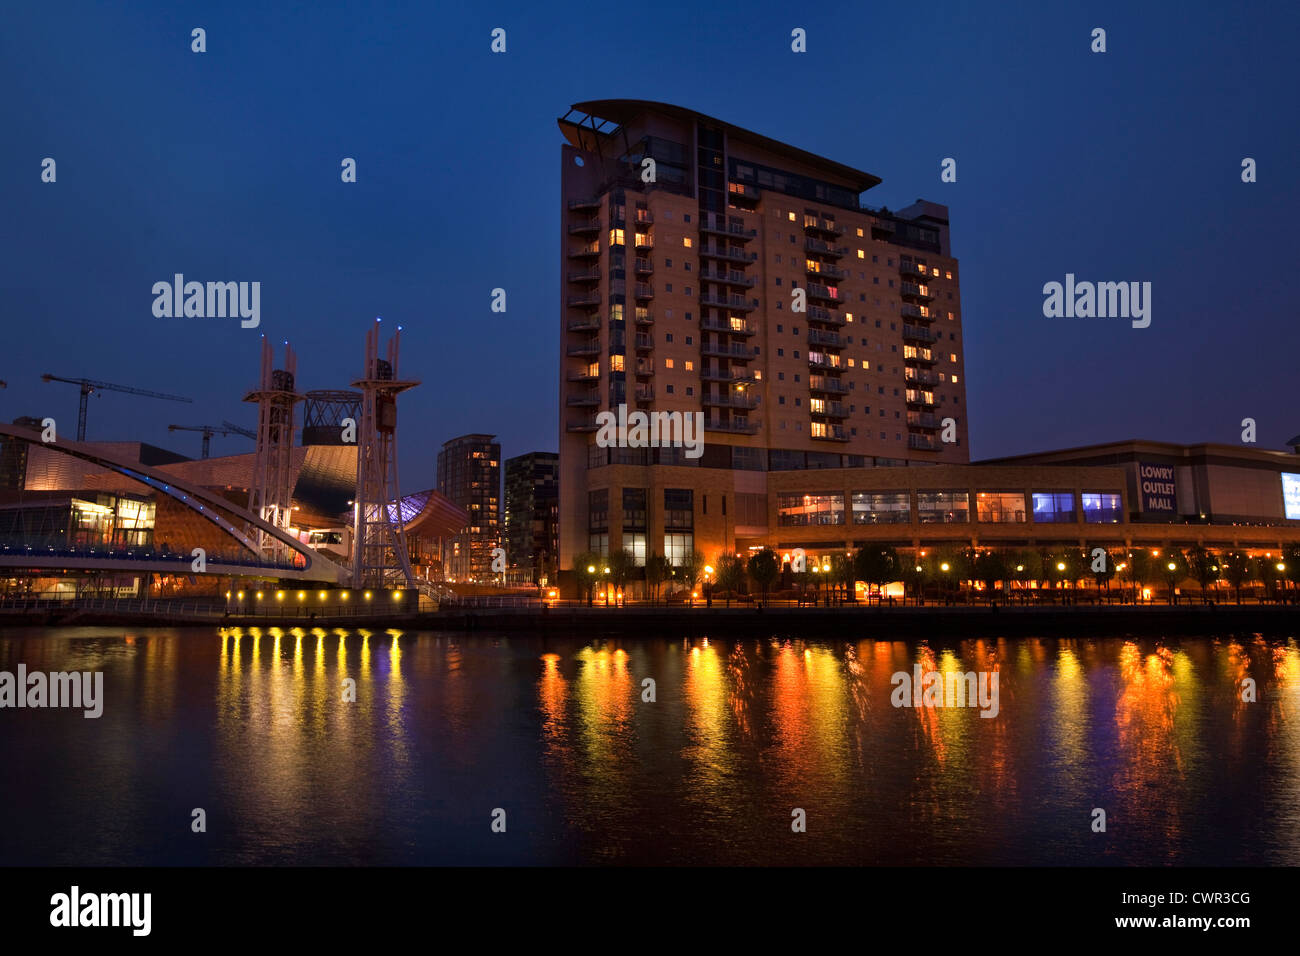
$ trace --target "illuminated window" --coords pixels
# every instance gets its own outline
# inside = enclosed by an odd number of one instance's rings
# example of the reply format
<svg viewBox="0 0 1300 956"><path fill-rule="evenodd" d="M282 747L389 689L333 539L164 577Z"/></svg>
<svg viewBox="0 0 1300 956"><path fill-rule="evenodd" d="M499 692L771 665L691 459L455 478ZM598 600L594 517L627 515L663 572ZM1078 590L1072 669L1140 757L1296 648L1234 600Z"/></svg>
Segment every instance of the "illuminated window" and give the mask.
<svg viewBox="0 0 1300 956"><path fill-rule="evenodd" d="M778 493L778 524L782 526L844 525L844 498L842 494L819 494L803 495L795 493Z"/></svg>
<svg viewBox="0 0 1300 956"><path fill-rule="evenodd" d="M910 492L860 493L852 493L852 523L857 524L881 524L908 523L910 519Z"/></svg>
<svg viewBox="0 0 1300 956"><path fill-rule="evenodd" d="M796 221L796 214L794 211L790 211L788 214L789 221Z"/></svg>
<svg viewBox="0 0 1300 956"><path fill-rule="evenodd" d="M690 248L694 245L691 237L683 237L683 247Z"/></svg>
<svg viewBox="0 0 1300 956"><path fill-rule="evenodd" d="M863 237L864 233L863 229L859 227L856 231L856 235L859 237ZM859 251L859 257L863 256L862 255L861 251Z"/></svg>
<svg viewBox="0 0 1300 956"><path fill-rule="evenodd" d="M955 363L957 362L957 357L955 353L950 353L950 362Z"/></svg>
<svg viewBox="0 0 1300 956"><path fill-rule="evenodd" d="M1117 523L1121 520L1122 502L1120 494L1116 493L1085 493L1081 496L1085 523Z"/></svg>
<svg viewBox="0 0 1300 956"><path fill-rule="evenodd" d="M858 248L857 253L857 257L864 260L865 256L864 250Z"/></svg>
<svg viewBox="0 0 1300 956"><path fill-rule="evenodd" d="M933 276L939 276L940 272L940 271L937 267L933 267L932 272Z"/></svg>
<svg viewBox="0 0 1300 956"><path fill-rule="evenodd" d="M922 523L964 523L968 521L969 505L969 494L965 491L942 491L930 492L918 491L917 496L918 520Z"/></svg>
<svg viewBox="0 0 1300 956"><path fill-rule="evenodd" d="M664 360L664 367L670 369L674 368L674 360L670 358Z"/></svg>
<svg viewBox="0 0 1300 956"><path fill-rule="evenodd" d="M612 228L610 231L610 235L609 242L610 246L623 245L625 241L624 229L619 228Z"/></svg>
<svg viewBox="0 0 1300 956"><path fill-rule="evenodd" d="M1024 494L1020 492L981 492L976 495L977 520L981 522L1000 523L1022 523L1026 521Z"/></svg>
<svg viewBox="0 0 1300 956"><path fill-rule="evenodd" d="M611 371L620 372L624 371L624 356L621 354L610 355L610 367Z"/></svg>
<svg viewBox="0 0 1300 956"><path fill-rule="evenodd" d="M957 384L959 380L957 375L953 374L955 375L952 375L952 383Z"/></svg>
<svg viewBox="0 0 1300 956"><path fill-rule="evenodd" d="M952 280L953 276L950 271L946 271L945 275L946 279Z"/></svg>
<svg viewBox="0 0 1300 956"><path fill-rule="evenodd" d="M1038 493L1032 493L1033 511L1033 520L1037 523L1074 523L1076 518L1073 492L1060 492Z"/></svg>
<svg viewBox="0 0 1300 956"><path fill-rule="evenodd" d="M846 322L851 324L854 320L853 313L845 313Z"/></svg>
<svg viewBox="0 0 1300 956"><path fill-rule="evenodd" d="M693 371L694 368L693 361L687 360L684 363L684 367L685 371Z"/></svg>

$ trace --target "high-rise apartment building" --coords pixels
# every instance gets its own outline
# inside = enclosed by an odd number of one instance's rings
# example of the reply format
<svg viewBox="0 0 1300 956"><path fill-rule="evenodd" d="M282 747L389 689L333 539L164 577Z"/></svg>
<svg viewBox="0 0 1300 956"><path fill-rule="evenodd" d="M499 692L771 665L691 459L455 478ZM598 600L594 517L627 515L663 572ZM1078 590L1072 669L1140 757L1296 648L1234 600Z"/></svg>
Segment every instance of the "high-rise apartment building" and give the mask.
<svg viewBox="0 0 1300 956"><path fill-rule="evenodd" d="M880 178L688 109L643 101L607 100L578 104L561 119L562 269L560 410L561 568L569 568L576 553L626 548L641 562L652 551L679 561L693 549L713 555L775 541L777 500L767 489L768 474L791 470L967 463L968 457L958 266L950 251L946 206L921 200L898 212L864 205L861 198ZM600 447L598 415L622 406L630 411L702 413L703 449Z"/></svg>
<svg viewBox="0 0 1300 956"><path fill-rule="evenodd" d="M548 576L547 568L558 559L558 497L559 457L557 453L535 452L508 459L505 464L505 500L504 527L508 568L524 572L519 578L536 583Z"/></svg>
<svg viewBox="0 0 1300 956"><path fill-rule="evenodd" d="M501 546L500 493L501 484L500 445L494 441L495 436L486 434L468 434L445 442L438 456L437 465L438 491L469 514L469 521L463 530L442 540L441 549L444 574L448 580L484 582L500 578L492 570L493 550Z"/></svg>

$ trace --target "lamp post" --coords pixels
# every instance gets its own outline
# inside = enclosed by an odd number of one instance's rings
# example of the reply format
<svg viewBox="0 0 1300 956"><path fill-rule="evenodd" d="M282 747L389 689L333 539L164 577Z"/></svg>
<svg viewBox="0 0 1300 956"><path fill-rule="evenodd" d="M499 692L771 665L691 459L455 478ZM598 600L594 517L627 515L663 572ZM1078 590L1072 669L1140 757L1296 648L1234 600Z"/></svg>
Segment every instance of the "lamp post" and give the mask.
<svg viewBox="0 0 1300 956"><path fill-rule="evenodd" d="M705 565L704 570L704 592L707 608L711 608L712 598L711 588L712 586L711 578L714 572L714 568L710 565Z"/></svg>
<svg viewBox="0 0 1300 956"><path fill-rule="evenodd" d="M588 602L589 608L593 606L594 600L594 579L596 568L592 565L587 566L588 582Z"/></svg>

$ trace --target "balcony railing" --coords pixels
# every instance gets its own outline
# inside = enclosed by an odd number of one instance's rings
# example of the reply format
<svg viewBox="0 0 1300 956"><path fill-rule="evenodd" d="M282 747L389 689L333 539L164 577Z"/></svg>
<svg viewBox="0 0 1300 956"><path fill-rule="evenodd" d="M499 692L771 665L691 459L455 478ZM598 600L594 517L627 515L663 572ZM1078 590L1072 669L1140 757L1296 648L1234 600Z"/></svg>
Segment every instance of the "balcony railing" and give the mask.
<svg viewBox="0 0 1300 956"><path fill-rule="evenodd" d="M837 224L832 220L808 217L805 217L804 226L805 230L809 232L814 232L829 236L836 237L843 235L845 231L845 227Z"/></svg>
<svg viewBox="0 0 1300 956"><path fill-rule="evenodd" d="M598 258L601 253L601 245L597 242L583 246L570 249L567 257L576 259L587 258Z"/></svg>
<svg viewBox="0 0 1300 956"><path fill-rule="evenodd" d="M600 353L600 344L598 340L594 340L590 342L577 345L572 345L567 348L567 355L574 357L587 357L598 356Z"/></svg>
<svg viewBox="0 0 1300 956"><path fill-rule="evenodd" d="M747 323L709 317L701 320L700 327L702 331L708 331L737 336L750 336L756 334L756 329Z"/></svg>
<svg viewBox="0 0 1300 956"><path fill-rule="evenodd" d="M702 245L698 254L702 257L707 257L735 262L755 262L758 257L757 253L748 253L741 250L723 246Z"/></svg>
<svg viewBox="0 0 1300 956"><path fill-rule="evenodd" d="M655 220L652 212L645 209L639 209L635 211L635 217L634 222L638 225L652 225Z"/></svg>
<svg viewBox="0 0 1300 956"><path fill-rule="evenodd" d="M806 313L808 320L830 325L843 326L847 324L845 317L841 313L829 310L820 306L810 306Z"/></svg>
<svg viewBox="0 0 1300 956"><path fill-rule="evenodd" d="M833 290L829 287L817 285L809 285L807 292L809 298L822 300L836 304L840 304L844 301L837 289Z"/></svg>
<svg viewBox="0 0 1300 956"><path fill-rule="evenodd" d="M582 295L568 297L566 301L569 307L582 307L599 306L601 302L601 296L599 292L592 292Z"/></svg>
<svg viewBox="0 0 1300 956"><path fill-rule="evenodd" d="M810 413L813 415L828 418L834 418L843 419L848 417L845 406L839 402L824 402L820 408L815 403L810 406Z"/></svg>
<svg viewBox="0 0 1300 956"><path fill-rule="evenodd" d="M595 432L598 428L596 417L594 415L575 421L568 421L565 429L569 432Z"/></svg>
<svg viewBox="0 0 1300 956"><path fill-rule="evenodd" d="M741 199L749 201L757 201L760 197L760 190L756 187L752 185L744 183L730 182L728 188L728 196L732 199Z"/></svg>
<svg viewBox="0 0 1300 956"><path fill-rule="evenodd" d="M938 335L931 330L915 326L904 324L902 332L903 338L932 343L938 341Z"/></svg>
<svg viewBox="0 0 1300 956"><path fill-rule="evenodd" d="M747 242L756 237L757 229L747 229L741 225L729 223L705 216L700 222L700 232L707 233L725 235L734 241Z"/></svg>
<svg viewBox="0 0 1300 956"><path fill-rule="evenodd" d="M810 437L816 440L825 440L830 441L845 442L849 441L849 435L846 429L840 425L828 424L824 428L811 430Z"/></svg>
<svg viewBox="0 0 1300 956"><path fill-rule="evenodd" d="M737 394L719 395L706 393L701 400L704 406L745 410L754 410L759 403L757 396L750 396L746 394Z"/></svg>
<svg viewBox="0 0 1300 956"><path fill-rule="evenodd" d="M738 384L751 384L757 382L757 377L750 371L743 369L721 369L705 367L701 373L701 378L705 381Z"/></svg>
<svg viewBox="0 0 1300 956"><path fill-rule="evenodd" d="M840 371L844 366L839 363L841 358L837 355L833 356L819 353L809 352L808 357L809 365L814 368Z"/></svg>
<svg viewBox="0 0 1300 956"><path fill-rule="evenodd" d="M639 308L635 310L634 319L636 325L645 326L653 325L654 321L654 313L647 309L641 309Z"/></svg>
<svg viewBox="0 0 1300 956"><path fill-rule="evenodd" d="M849 390L847 386L839 379L831 378L820 376L810 376L809 381L809 390L816 392L821 392L833 394L847 394Z"/></svg>
<svg viewBox="0 0 1300 956"><path fill-rule="evenodd" d="M753 300L738 296L722 296L712 293L700 293L699 300L702 305L711 306L745 312L752 311L758 307L758 300Z"/></svg>
<svg viewBox="0 0 1300 956"><path fill-rule="evenodd" d="M921 278L928 276L928 272L926 267L918 264L912 260L904 259L900 259L899 266L899 270L902 275Z"/></svg>
<svg viewBox="0 0 1300 956"><path fill-rule="evenodd" d="M922 386L934 386L939 384L939 380L937 374L931 371L922 371L908 367L904 369L904 378L907 383Z"/></svg>
<svg viewBox="0 0 1300 956"><path fill-rule="evenodd" d="M725 272L703 269L699 273L700 280L717 282L739 287L751 288L757 283L755 278L734 270Z"/></svg>
<svg viewBox="0 0 1300 956"><path fill-rule="evenodd" d="M892 233L896 232L896 224L893 220L887 219L880 219L872 222L872 229L878 231L886 233Z"/></svg>
<svg viewBox="0 0 1300 956"><path fill-rule="evenodd" d="M569 406L584 407L598 407L601 403L601 397L598 391L593 390L582 394L567 396L566 403Z"/></svg>
<svg viewBox="0 0 1300 956"><path fill-rule="evenodd" d="M759 428L760 422L751 422L746 418L733 417L727 420L706 418L704 424L705 430L718 431L739 434L755 434Z"/></svg>
<svg viewBox="0 0 1300 956"><path fill-rule="evenodd" d="M599 371L588 368L581 371L572 372L567 375L567 381L572 382L590 382L599 380Z"/></svg>
<svg viewBox="0 0 1300 956"><path fill-rule="evenodd" d="M934 406L935 402L932 393L926 392L921 390L909 388L905 390L905 396L907 404L912 404L928 406Z"/></svg>
<svg viewBox="0 0 1300 956"><path fill-rule="evenodd" d="M814 276L823 277L829 280L841 280L847 278L847 272L824 263L805 261L805 271L807 275Z"/></svg>
<svg viewBox="0 0 1300 956"><path fill-rule="evenodd" d="M929 287L910 282L903 281L900 290L903 296L926 301L932 300L934 296Z"/></svg>
<svg viewBox="0 0 1300 956"><path fill-rule="evenodd" d="M644 378L655 375L655 365L653 359L648 359L638 358L635 364L634 372L635 376Z"/></svg>
<svg viewBox="0 0 1300 956"><path fill-rule="evenodd" d="M908 411L906 422L910 427L930 428L934 429L939 427L939 421L937 417L930 413L923 413Z"/></svg>
<svg viewBox="0 0 1300 956"><path fill-rule="evenodd" d="M598 209L600 206L600 198L584 198L569 200L567 204L567 208L572 211L587 209Z"/></svg>
<svg viewBox="0 0 1300 956"><path fill-rule="evenodd" d="M638 385L635 390L634 396L636 402L652 402L655 397L655 389L653 385Z"/></svg>
<svg viewBox="0 0 1300 956"><path fill-rule="evenodd" d="M649 274L653 272L653 266L652 261L646 258L637 257L634 263L634 267L637 274Z"/></svg>
<svg viewBox="0 0 1300 956"><path fill-rule="evenodd" d="M910 303L905 303L900 306L900 314L905 317L925 321L933 321L935 317L929 310Z"/></svg>
<svg viewBox="0 0 1300 956"><path fill-rule="evenodd" d="M840 258L848 254L849 248L845 246L837 246L818 239L805 238L805 250L810 253L816 254L826 258Z"/></svg>
<svg viewBox="0 0 1300 956"><path fill-rule="evenodd" d="M572 332L594 332L600 329L601 321L598 315L594 314L588 317L569 321L566 326L567 331Z"/></svg>
<svg viewBox="0 0 1300 956"><path fill-rule="evenodd" d="M601 222L599 218L594 218L581 222L568 225L568 234L573 235L594 234L599 233L602 227Z"/></svg>
<svg viewBox="0 0 1300 956"><path fill-rule="evenodd" d="M702 346L702 354L706 356L723 357L730 358L734 360L752 360L755 356L754 350L739 344L708 343Z"/></svg>
<svg viewBox="0 0 1300 956"><path fill-rule="evenodd" d="M654 349L654 341L652 335L644 333L637 333L635 336L634 346L637 351L648 351Z"/></svg>
<svg viewBox="0 0 1300 956"><path fill-rule="evenodd" d="M811 344L838 348L843 347L846 343L845 339L836 333L828 332L810 328L808 331L808 336L807 341Z"/></svg>
<svg viewBox="0 0 1300 956"><path fill-rule="evenodd" d="M636 299L650 299L654 297L654 291L651 285L644 283L635 283L634 295Z"/></svg>
<svg viewBox="0 0 1300 956"><path fill-rule="evenodd" d="M939 445L932 436L915 433L909 433L908 438L908 444L909 448L919 450L939 450Z"/></svg>
<svg viewBox="0 0 1300 956"><path fill-rule="evenodd" d="M593 267L589 269L567 273L566 280L571 283L581 283L598 282L601 278L601 269Z"/></svg>

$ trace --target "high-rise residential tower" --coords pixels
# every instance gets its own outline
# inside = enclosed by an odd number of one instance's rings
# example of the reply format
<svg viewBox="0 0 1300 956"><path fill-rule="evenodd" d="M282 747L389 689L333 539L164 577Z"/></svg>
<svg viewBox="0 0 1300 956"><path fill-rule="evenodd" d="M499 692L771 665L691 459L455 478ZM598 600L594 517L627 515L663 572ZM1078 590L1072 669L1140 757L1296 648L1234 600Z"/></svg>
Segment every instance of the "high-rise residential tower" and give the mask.
<svg viewBox="0 0 1300 956"><path fill-rule="evenodd" d="M653 551L679 562L694 549L711 559L719 552L775 542L778 504L766 480L775 471L968 463L958 262L951 256L946 206L921 200L897 212L865 205L861 195L881 182L876 176L690 110L641 100L606 100L577 104L558 122L567 142L561 146L560 548L562 569L581 551L631 550L640 564ZM619 409L702 414L703 448L601 447L598 414ZM806 524L822 523L814 500Z"/></svg>
<svg viewBox="0 0 1300 956"><path fill-rule="evenodd" d="M549 568L558 558L558 489L559 455L551 452L535 452L508 459L505 464L505 498L504 527L508 567L523 572L519 578L537 583L548 577Z"/></svg>
<svg viewBox="0 0 1300 956"><path fill-rule="evenodd" d="M500 578L492 569L493 550L501 546L500 495L501 482L500 446L490 434L468 434L446 441L438 455L437 466L438 491L469 514L469 522L461 532L443 539L441 548L444 574L448 580L486 582Z"/></svg>

